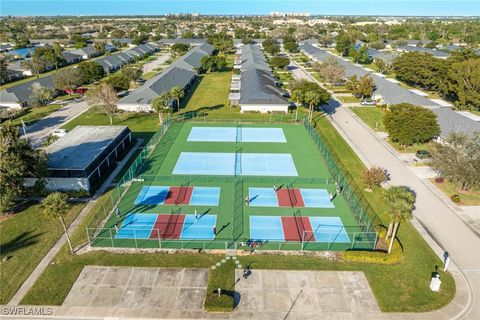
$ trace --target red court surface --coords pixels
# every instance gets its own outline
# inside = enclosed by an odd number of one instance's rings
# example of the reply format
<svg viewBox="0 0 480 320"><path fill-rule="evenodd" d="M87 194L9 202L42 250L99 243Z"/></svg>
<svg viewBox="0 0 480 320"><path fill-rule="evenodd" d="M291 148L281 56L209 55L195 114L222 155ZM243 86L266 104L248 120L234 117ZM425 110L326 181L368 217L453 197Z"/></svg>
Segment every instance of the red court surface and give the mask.
<svg viewBox="0 0 480 320"><path fill-rule="evenodd" d="M193 187L175 187L171 186L169 190L168 194L163 204L170 205L180 204L189 205L193 190Z"/></svg>
<svg viewBox="0 0 480 320"><path fill-rule="evenodd" d="M287 188L283 188L276 191L279 206L284 207L305 207L304 202L301 193L299 189L290 189L290 192L293 192L293 196L289 194L289 190ZM292 204L291 198L297 202L293 203Z"/></svg>
<svg viewBox="0 0 480 320"><path fill-rule="evenodd" d="M303 239L305 230L307 233L306 237L313 237L312 228L310 222L309 217L282 216L281 218L285 241L310 241L315 239Z"/></svg>
<svg viewBox="0 0 480 320"><path fill-rule="evenodd" d="M158 215L157 219L154 225L150 235L150 239L180 239L181 234L185 218L185 215L177 215L173 214L171 215Z"/></svg>

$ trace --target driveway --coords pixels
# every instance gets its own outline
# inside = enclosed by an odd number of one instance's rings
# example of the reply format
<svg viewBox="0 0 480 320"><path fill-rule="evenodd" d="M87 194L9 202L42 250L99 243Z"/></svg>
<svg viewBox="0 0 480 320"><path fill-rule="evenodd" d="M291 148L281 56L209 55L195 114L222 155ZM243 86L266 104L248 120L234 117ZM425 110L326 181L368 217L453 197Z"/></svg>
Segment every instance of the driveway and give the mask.
<svg viewBox="0 0 480 320"><path fill-rule="evenodd" d="M169 53L165 53L165 54L159 56L158 58L143 65L143 73L146 73L152 71L157 68L163 64L170 58L170 54Z"/></svg>
<svg viewBox="0 0 480 320"><path fill-rule="evenodd" d="M391 175L390 185L403 185L411 188L417 193L416 208L413 214L443 249L448 252L451 258L467 277L473 287L476 298L480 300L480 238L462 221L453 208L445 202L417 176L413 170L400 159L392 150L387 147L382 139L371 132L363 125L359 121L348 108L342 107L337 101L332 99L326 110L329 115L329 120L338 130L364 163L368 166L376 165L384 167ZM480 304L475 302L469 319L480 319ZM294 68L292 71L295 77L313 79L300 68Z"/></svg>
<svg viewBox="0 0 480 320"><path fill-rule="evenodd" d="M40 120L33 125L27 126L26 130L27 132L27 136L31 143L35 147L40 147L44 140L51 134L52 130L61 126L75 117L89 109L89 104L85 101L80 101L78 102L74 102L66 105L57 111Z"/></svg>

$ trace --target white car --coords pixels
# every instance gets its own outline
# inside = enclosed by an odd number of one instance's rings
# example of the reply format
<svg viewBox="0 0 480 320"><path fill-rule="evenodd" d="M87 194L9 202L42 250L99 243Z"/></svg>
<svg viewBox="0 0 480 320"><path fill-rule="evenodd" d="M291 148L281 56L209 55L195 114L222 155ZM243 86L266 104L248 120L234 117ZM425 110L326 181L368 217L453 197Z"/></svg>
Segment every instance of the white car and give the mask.
<svg viewBox="0 0 480 320"><path fill-rule="evenodd" d="M360 104L363 105L376 105L376 101L371 99L365 99L363 100L362 100Z"/></svg>
<svg viewBox="0 0 480 320"><path fill-rule="evenodd" d="M65 129L61 129L57 128L57 129L52 130L51 135L54 136L59 137L59 138L64 136L68 133L67 132Z"/></svg>

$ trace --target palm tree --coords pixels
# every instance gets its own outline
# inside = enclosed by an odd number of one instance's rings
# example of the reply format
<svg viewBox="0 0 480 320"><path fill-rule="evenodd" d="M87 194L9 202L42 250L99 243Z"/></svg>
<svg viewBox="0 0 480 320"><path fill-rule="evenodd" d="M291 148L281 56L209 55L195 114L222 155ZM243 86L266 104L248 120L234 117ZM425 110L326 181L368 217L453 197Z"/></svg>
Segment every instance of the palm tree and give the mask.
<svg viewBox="0 0 480 320"><path fill-rule="evenodd" d="M303 102L305 98L304 92L300 90L296 89L298 90L293 90L291 95L291 99L295 101L296 105L296 109L295 120L296 122L298 118L298 111L299 107Z"/></svg>
<svg viewBox="0 0 480 320"><path fill-rule="evenodd" d="M391 238L389 246L388 253L391 253L393 242L396 236L400 222L408 220L412 218L412 212L414 208L415 199L415 195L408 187L402 186L393 186L388 189L386 193L386 197L388 210L388 214L390 215L391 219L387 233L386 238L387 240L390 235Z"/></svg>
<svg viewBox="0 0 480 320"><path fill-rule="evenodd" d="M59 219L61 223L68 242L71 253L73 254L73 250L72 246L63 217L67 211L69 206L67 200L67 195L63 193L59 192L55 192L48 195L43 201L43 211L46 216Z"/></svg>
<svg viewBox="0 0 480 320"><path fill-rule="evenodd" d="M152 103L152 108L156 111L158 112L160 125L161 124L163 124L163 112L170 109L170 101L172 98L170 92L164 92L153 100Z"/></svg>
<svg viewBox="0 0 480 320"><path fill-rule="evenodd" d="M176 86L172 88L170 92L171 98L175 99L176 101L177 111L180 107L180 99L184 97L184 90L177 86Z"/></svg>
<svg viewBox="0 0 480 320"><path fill-rule="evenodd" d="M322 102L322 98L320 93L316 91L309 91L305 93L305 100L307 104L308 102L309 108L309 122L311 122L313 118L313 115L314 107L318 105Z"/></svg>

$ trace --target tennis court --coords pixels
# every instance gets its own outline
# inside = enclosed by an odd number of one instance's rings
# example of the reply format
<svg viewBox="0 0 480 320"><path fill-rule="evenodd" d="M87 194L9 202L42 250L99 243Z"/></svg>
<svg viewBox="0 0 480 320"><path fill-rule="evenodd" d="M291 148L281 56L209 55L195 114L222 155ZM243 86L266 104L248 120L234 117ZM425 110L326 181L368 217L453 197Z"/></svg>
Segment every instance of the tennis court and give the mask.
<svg viewBox="0 0 480 320"><path fill-rule="evenodd" d="M287 142L282 128L260 128L238 127L195 127L197 126L191 128L187 141L192 142L255 142L278 143L285 143Z"/></svg>
<svg viewBox="0 0 480 320"><path fill-rule="evenodd" d="M248 192L249 194L249 205L253 207L296 207L319 208L335 208L334 204L330 199L329 191L325 189L317 189L295 188L288 186L286 187L282 187L277 190L270 188L249 188Z"/></svg>
<svg viewBox="0 0 480 320"><path fill-rule="evenodd" d="M313 242L336 243L350 243L350 239L340 218L338 217L314 217L292 216L250 216L250 235L252 240L261 242L266 241L296 241L300 242L304 241Z"/></svg>
<svg viewBox="0 0 480 320"><path fill-rule="evenodd" d="M203 206L218 206L220 195L220 188L216 187L197 187L179 186L181 187L173 186L143 186L140 192L133 203L136 205L176 205L181 204Z"/></svg>
<svg viewBox="0 0 480 320"><path fill-rule="evenodd" d="M181 152L172 173L178 175L218 175L233 176L237 175L248 176L298 176L298 174L291 154L279 153L240 153L186 152Z"/></svg>
<svg viewBox="0 0 480 320"><path fill-rule="evenodd" d="M227 248L239 248L248 249L248 243L255 241L262 242L258 250L338 250L370 248L374 245L375 233L371 231L371 223L367 214L353 215L348 199L342 194L337 195L335 182L341 184L345 181L334 180L327 169L327 164L306 129L299 125L275 125L208 123L203 124L183 122L172 124L155 146L149 146L143 158L135 162L135 169L128 169L127 174L136 173L114 190L116 198L109 202L119 209L101 208L105 215L96 219L95 225L87 227L90 243L98 247L123 247L140 248L223 250ZM259 142L268 140L273 142L245 143L254 140ZM219 135L228 141L217 141ZM284 138L286 142L278 143Z"/></svg>
<svg viewBox="0 0 480 320"><path fill-rule="evenodd" d="M127 215L122 224L119 228L115 236L116 239L167 239L190 240L213 240L215 237L216 215L207 214L165 215L136 213Z"/></svg>

